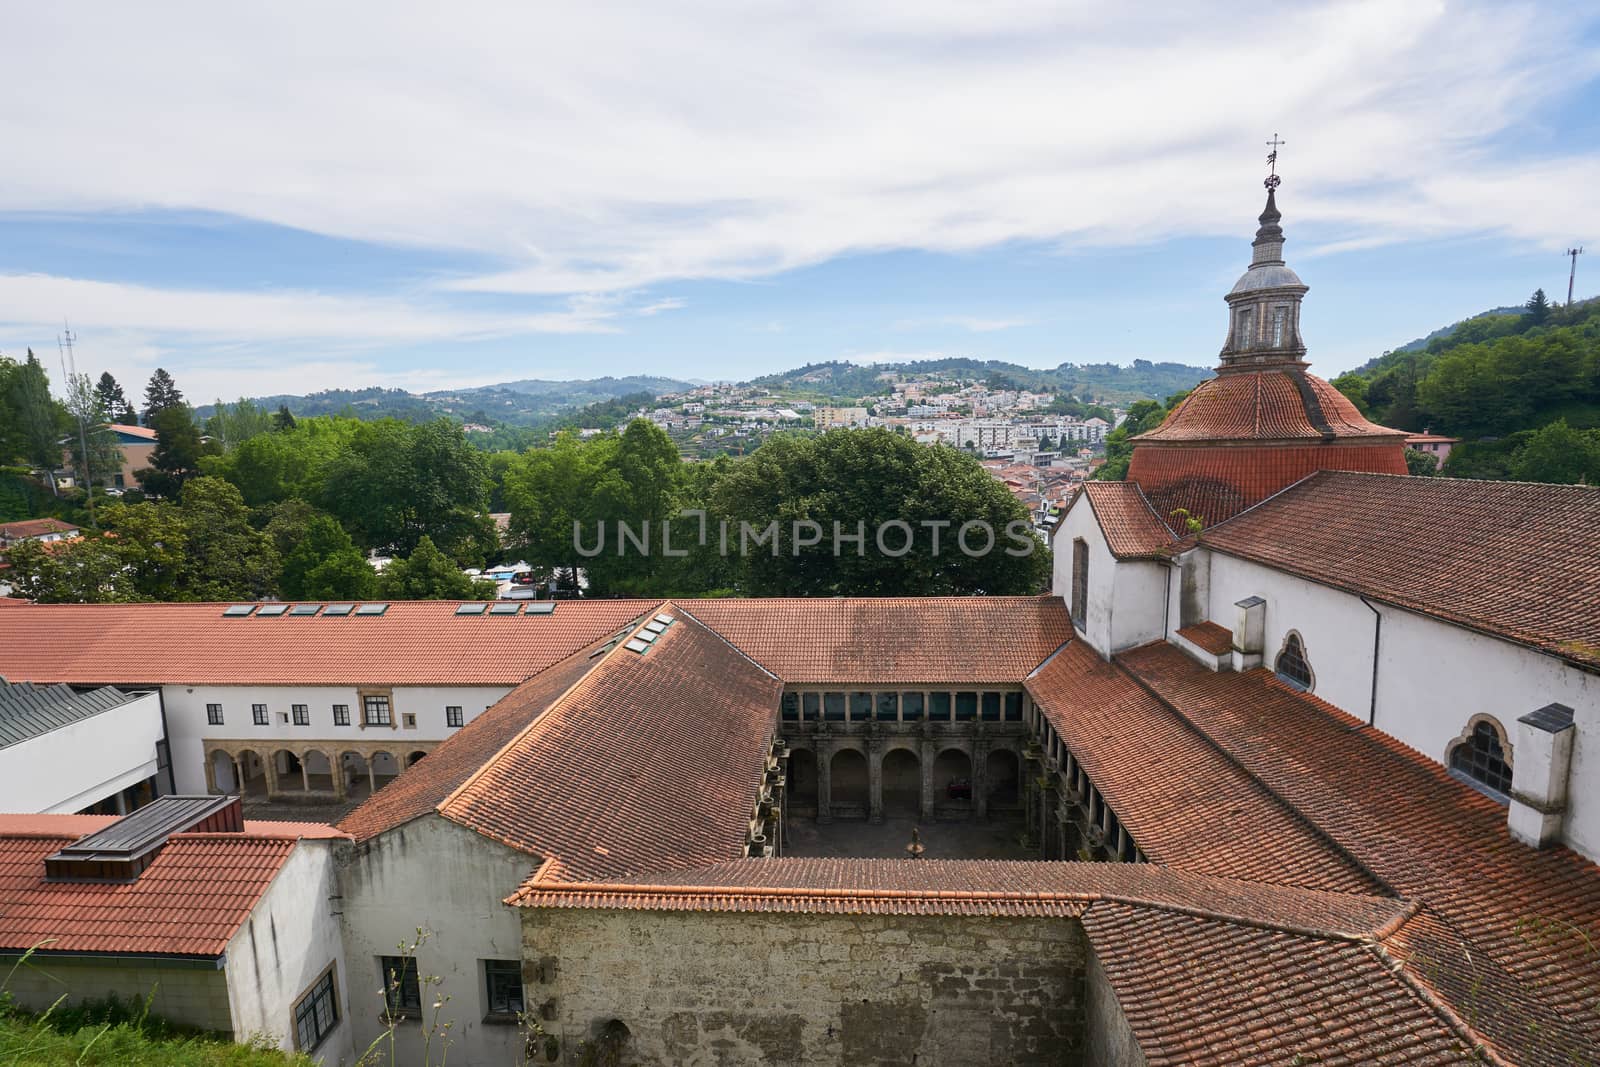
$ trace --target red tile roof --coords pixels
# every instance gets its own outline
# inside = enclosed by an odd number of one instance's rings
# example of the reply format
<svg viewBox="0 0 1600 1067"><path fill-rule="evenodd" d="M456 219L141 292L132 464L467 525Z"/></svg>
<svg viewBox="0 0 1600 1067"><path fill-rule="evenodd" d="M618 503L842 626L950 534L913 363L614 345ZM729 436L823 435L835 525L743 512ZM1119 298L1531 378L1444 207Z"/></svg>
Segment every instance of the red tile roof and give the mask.
<svg viewBox="0 0 1600 1067"><path fill-rule="evenodd" d="M80 527L52 518L42 518L16 521L0 524L0 541L19 540L42 536L53 533L71 533L79 531Z"/></svg>
<svg viewBox="0 0 1600 1067"><path fill-rule="evenodd" d="M1152 861L1188 871L1303 888L1366 893L1381 892L1384 887L1298 813L1270 793L1200 733L1138 685L1126 672L1102 660L1085 642L1075 641L1028 679L1027 688L1053 728L1141 850Z"/></svg>
<svg viewBox="0 0 1600 1067"><path fill-rule="evenodd" d="M115 432L136 437L144 438L153 442L157 436L156 431L152 428L126 424L110 424L109 429Z"/></svg>
<svg viewBox="0 0 1600 1067"><path fill-rule="evenodd" d="M1210 620L1180 628L1176 633L1205 651L1217 656L1226 655L1232 651L1233 641L1233 632Z"/></svg>
<svg viewBox="0 0 1600 1067"><path fill-rule="evenodd" d="M1172 531L1153 510L1137 485L1131 482L1090 481L1083 484L1081 491L1087 498L1112 553L1119 558L1160 558L1172 549L1177 540Z"/></svg>
<svg viewBox="0 0 1600 1067"><path fill-rule="evenodd" d="M469 779L599 662L603 641L579 651L519 686L356 808L340 822L340 829L364 841L435 810L447 797Z"/></svg>
<svg viewBox="0 0 1600 1067"><path fill-rule="evenodd" d="M1250 442L1366 438L1388 439L1398 446L1407 433L1372 424L1330 383L1298 368L1286 367L1267 370L1228 372L1202 382L1174 408L1158 428L1136 436L1135 443L1242 441Z"/></svg>
<svg viewBox="0 0 1600 1067"><path fill-rule="evenodd" d="M817 598L729 599L679 602L679 606L707 625L788 684L894 684L937 683L1016 684L1073 634L1070 618L1060 597Z"/></svg>
<svg viewBox="0 0 1600 1067"><path fill-rule="evenodd" d="M80 837L117 821L113 816L0 816L0 949L14 952L36 947L43 951L215 957L220 955L301 839L343 836L320 824L247 822L245 833L194 833L173 835L137 880L127 884L45 882L45 858Z"/></svg>
<svg viewBox="0 0 1600 1067"><path fill-rule="evenodd" d="M1508 836L1503 806L1449 776L1443 767L1316 698L1291 689L1261 669L1243 674L1210 672L1170 646L1155 644L1124 654L1118 661L1169 708L1398 895L1421 902L1434 946L1455 946L1447 959L1439 948L1408 966L1442 992L1507 1059L1528 1063L1568 1063L1567 1055L1592 1055L1600 1045L1600 1008L1593 997L1600 980L1600 894L1600 868L1564 848L1529 849ZM1492 989L1502 1002L1491 1012L1473 1004Z"/></svg>
<svg viewBox="0 0 1600 1067"><path fill-rule="evenodd" d="M0 675L10 680L82 684L325 685L448 685L513 686L606 635L615 633L658 603L644 600L561 601L552 615L455 616L456 601L395 602L380 616L222 618L222 604L27 605L0 612Z"/></svg>
<svg viewBox="0 0 1600 1067"><path fill-rule="evenodd" d="M1202 533L1200 541L1213 549L1524 644L1589 668L1600 667L1600 515L1600 488L1592 487L1324 472L1308 478L1249 511Z"/></svg>
<svg viewBox="0 0 1600 1067"><path fill-rule="evenodd" d="M673 604L662 609L677 618L642 656L620 645L440 805L443 816L514 848L554 860L569 878L607 877L716 862L738 855L747 831L775 724L782 684Z"/></svg>

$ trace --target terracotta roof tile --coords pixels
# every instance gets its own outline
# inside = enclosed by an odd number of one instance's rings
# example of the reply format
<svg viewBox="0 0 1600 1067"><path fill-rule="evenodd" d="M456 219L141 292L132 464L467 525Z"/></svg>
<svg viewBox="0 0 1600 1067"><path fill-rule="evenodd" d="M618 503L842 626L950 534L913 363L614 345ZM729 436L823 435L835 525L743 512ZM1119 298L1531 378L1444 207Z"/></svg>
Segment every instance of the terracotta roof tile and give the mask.
<svg viewBox="0 0 1600 1067"><path fill-rule="evenodd" d="M604 636L616 632L653 607L656 601L561 601L552 615L455 616L456 601L394 602L382 616L223 618L221 604L28 605L0 612L0 675L10 680L80 684L343 685L447 685L513 686Z"/></svg>
<svg viewBox="0 0 1600 1067"><path fill-rule="evenodd" d="M1448 933L1433 937L1437 945L1454 938L1456 956L1477 958L1485 974L1503 970L1510 977L1486 983L1512 1003L1487 1013L1460 999L1481 988L1469 982L1449 998L1459 1014L1473 1014L1473 1026L1513 1061L1564 1064L1568 1055L1592 1055L1600 1045L1600 1008L1593 996L1600 983L1600 908L1600 868L1564 848L1529 849L1508 836L1504 807L1453 778L1442 767L1381 732L1363 729L1360 721L1309 695L1292 690L1261 669L1243 674L1210 672L1170 646L1155 644L1124 654L1118 660L1160 699L1398 894L1418 901Z"/></svg>
<svg viewBox="0 0 1600 1067"><path fill-rule="evenodd" d="M1144 854L1154 861L1189 871L1305 888L1372 893L1383 887L1302 817L1270 793L1198 731L1140 687L1127 673L1101 659L1087 644L1076 640L1028 679L1026 687L1049 722Z"/></svg>
<svg viewBox="0 0 1600 1067"><path fill-rule="evenodd" d="M619 646L439 806L442 815L514 848L555 860L571 877L614 877L633 872L715 862L737 856L745 837L776 721L782 684L673 604L663 609L677 618L642 656Z"/></svg>
<svg viewBox="0 0 1600 1067"><path fill-rule="evenodd" d="M1073 634L1070 618L1060 597L817 598L729 599L680 602L680 606L756 661L789 684L1017 683Z"/></svg>
<svg viewBox="0 0 1600 1067"><path fill-rule="evenodd" d="M599 651L605 647L603 641L577 652L519 686L361 804L341 821L340 828L362 842L432 811L481 768L599 662Z"/></svg>
<svg viewBox="0 0 1600 1067"><path fill-rule="evenodd" d="M41 536L52 533L71 533L79 531L79 527L54 518L43 518L39 519L21 520L0 524L0 541L16 539L18 540Z"/></svg>
<svg viewBox="0 0 1600 1067"><path fill-rule="evenodd" d="M1217 656L1226 655L1232 651L1233 643L1233 632L1209 620L1178 629L1178 634L1198 647Z"/></svg>
<svg viewBox="0 0 1600 1067"><path fill-rule="evenodd" d="M1172 531L1153 510L1137 485L1131 482L1092 481L1084 483L1080 491L1087 497L1112 553L1119 558L1160 558L1178 542Z"/></svg>
<svg viewBox="0 0 1600 1067"><path fill-rule="evenodd" d="M1600 667L1600 487L1387 476L1328 472L1313 475L1234 519L1201 533L1201 543L1219 551L1526 644L1584 666Z"/></svg>
<svg viewBox="0 0 1600 1067"><path fill-rule="evenodd" d="M1173 409L1158 428L1136 436L1134 442L1258 441L1321 440L1353 438L1387 438L1399 443L1406 433L1376 425L1363 417L1353 404L1328 382L1295 367L1265 370L1224 373L1201 383Z"/></svg>
<svg viewBox="0 0 1600 1067"><path fill-rule="evenodd" d="M174 835L135 882L125 884L45 882L45 858L78 838L82 822L61 822L62 832L52 836L39 832L38 824L5 817L0 818L0 948L11 951L39 947L41 951L219 956L297 845L297 837L318 835L294 831L294 836L215 833ZM74 820L85 817L33 817Z"/></svg>

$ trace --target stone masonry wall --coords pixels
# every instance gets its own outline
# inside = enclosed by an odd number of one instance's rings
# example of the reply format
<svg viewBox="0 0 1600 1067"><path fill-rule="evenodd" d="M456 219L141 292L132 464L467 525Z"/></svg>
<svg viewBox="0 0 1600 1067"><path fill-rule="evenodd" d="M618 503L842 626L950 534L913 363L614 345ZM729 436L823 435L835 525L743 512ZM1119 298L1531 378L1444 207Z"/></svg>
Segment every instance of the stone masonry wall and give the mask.
<svg viewBox="0 0 1600 1067"><path fill-rule="evenodd" d="M526 1003L561 1044L560 1063L584 1063L584 1045L599 1046L606 1033L627 1035L616 1062L644 1065L901 1065L967 1067L977 1064L1053 1065L1081 1063L1086 944L1080 925L1070 920L526 909L523 916Z"/></svg>

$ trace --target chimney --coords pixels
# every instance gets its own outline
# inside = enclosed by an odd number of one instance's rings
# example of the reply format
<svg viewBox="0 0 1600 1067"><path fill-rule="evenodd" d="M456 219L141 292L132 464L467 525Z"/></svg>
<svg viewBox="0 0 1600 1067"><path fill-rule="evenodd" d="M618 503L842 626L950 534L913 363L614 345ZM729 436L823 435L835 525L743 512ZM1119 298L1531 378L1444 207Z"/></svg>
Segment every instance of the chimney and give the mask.
<svg viewBox="0 0 1600 1067"><path fill-rule="evenodd" d="M1237 611L1233 632L1233 668L1238 671L1251 669L1261 664L1263 655L1264 631L1266 601L1258 596L1252 596L1235 603Z"/></svg>
<svg viewBox="0 0 1600 1067"><path fill-rule="evenodd" d="M1514 839L1539 849L1559 840L1567 804L1569 770L1574 736L1573 708L1553 703L1518 718L1512 790L1508 814L1508 829Z"/></svg>

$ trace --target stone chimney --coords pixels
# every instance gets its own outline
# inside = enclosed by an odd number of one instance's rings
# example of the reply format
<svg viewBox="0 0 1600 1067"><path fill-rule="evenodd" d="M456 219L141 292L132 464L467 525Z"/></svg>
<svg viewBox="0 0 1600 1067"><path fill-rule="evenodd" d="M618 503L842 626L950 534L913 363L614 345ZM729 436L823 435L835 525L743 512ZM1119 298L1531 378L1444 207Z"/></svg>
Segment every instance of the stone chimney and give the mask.
<svg viewBox="0 0 1600 1067"><path fill-rule="evenodd" d="M1568 781L1574 735L1573 708L1552 703L1518 719L1513 782L1508 814L1508 830L1515 839L1537 849L1559 841L1568 797Z"/></svg>
<svg viewBox="0 0 1600 1067"><path fill-rule="evenodd" d="M1232 657L1234 670L1243 671L1259 666L1263 659L1264 632L1266 601L1258 596L1251 596L1236 603L1236 617L1233 629L1233 648Z"/></svg>

